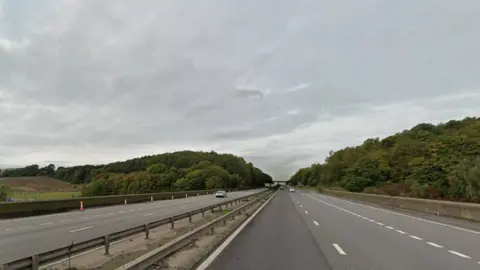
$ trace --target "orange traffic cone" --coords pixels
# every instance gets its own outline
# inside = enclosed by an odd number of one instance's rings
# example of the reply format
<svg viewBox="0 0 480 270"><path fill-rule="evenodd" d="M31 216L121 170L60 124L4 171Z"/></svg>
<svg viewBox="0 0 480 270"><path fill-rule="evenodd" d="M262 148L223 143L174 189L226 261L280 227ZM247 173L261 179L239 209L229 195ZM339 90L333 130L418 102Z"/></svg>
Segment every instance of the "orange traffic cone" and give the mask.
<svg viewBox="0 0 480 270"><path fill-rule="evenodd" d="M84 201L80 201L80 211L84 211L83 202Z"/></svg>

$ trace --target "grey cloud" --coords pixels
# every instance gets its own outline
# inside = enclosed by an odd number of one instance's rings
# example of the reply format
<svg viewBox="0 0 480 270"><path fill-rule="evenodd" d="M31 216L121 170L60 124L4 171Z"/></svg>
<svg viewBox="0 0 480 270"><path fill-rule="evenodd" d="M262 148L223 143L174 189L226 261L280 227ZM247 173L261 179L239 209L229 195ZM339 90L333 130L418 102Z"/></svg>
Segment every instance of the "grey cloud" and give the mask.
<svg viewBox="0 0 480 270"><path fill-rule="evenodd" d="M249 147L248 155L258 156L258 152L275 153L274 148L290 148L288 156L265 154L266 158L257 158L260 166L265 165L273 171L291 171L297 160L307 162L323 155L331 145L351 144L357 135L340 133L333 139L302 138L307 142L268 143L270 137L285 136L295 138L296 131L358 115L370 116L369 107L415 100L425 100L425 110L436 111L431 120L455 117L471 113L472 109L461 109L464 101L451 101L447 105L428 101L436 97L459 93L465 90L479 91L480 56L477 52L480 42L476 27L480 22L476 13L480 6L477 0L466 0L458 3L446 0L432 1L351 1L343 2L306 0L188 1L125 0L85 1L52 0L47 2L6 0L0 12L0 147L2 153L0 163L10 164L19 160L26 163L50 160L48 155L37 161L24 154L33 151L61 154L86 144L105 152L134 145L154 145L159 146L201 144L208 148L216 143L229 145L229 151L244 152L236 147L243 141L259 147ZM288 115L293 109L299 114ZM470 98L469 108L474 105Z"/></svg>

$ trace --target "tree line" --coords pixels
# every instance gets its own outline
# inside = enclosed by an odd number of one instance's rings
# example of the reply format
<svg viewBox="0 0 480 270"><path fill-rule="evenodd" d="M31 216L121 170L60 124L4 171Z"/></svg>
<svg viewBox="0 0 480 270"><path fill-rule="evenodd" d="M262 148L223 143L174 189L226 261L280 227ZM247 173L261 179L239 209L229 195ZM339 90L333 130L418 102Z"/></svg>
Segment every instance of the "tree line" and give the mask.
<svg viewBox="0 0 480 270"><path fill-rule="evenodd" d="M291 184L298 184L331 188L340 188L354 192L363 192L399 196L474 202L480 202L480 118L468 117L460 121L454 120L436 125L425 123L419 124L409 130L403 131L383 139L375 138L368 139L361 145L330 152L324 163L312 165L308 167L299 169L290 179Z"/></svg>
<svg viewBox="0 0 480 270"><path fill-rule="evenodd" d="M145 156L124 161L110 163L105 165L87 165L55 168L53 164L43 167L32 165L21 168L3 170L1 177L42 176L50 176L74 184L85 184L82 191L84 195L89 196L131 194L158 192L211 189L222 188L247 188L260 187L267 183L272 183L272 177L262 171L251 163L247 163L243 158L228 154L221 154L214 152L181 151L149 156Z"/></svg>

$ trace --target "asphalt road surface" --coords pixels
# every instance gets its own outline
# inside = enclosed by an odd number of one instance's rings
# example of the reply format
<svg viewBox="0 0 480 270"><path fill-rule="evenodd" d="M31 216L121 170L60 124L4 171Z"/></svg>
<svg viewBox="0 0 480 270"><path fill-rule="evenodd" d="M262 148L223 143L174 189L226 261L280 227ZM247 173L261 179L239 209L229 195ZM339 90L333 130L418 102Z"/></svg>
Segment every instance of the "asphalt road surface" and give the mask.
<svg viewBox="0 0 480 270"><path fill-rule="evenodd" d="M480 232L472 228L479 224L442 217L429 217L412 213L399 212L357 203L309 192L290 192L281 190L272 201L234 240L210 265L209 270L232 269L282 270L293 269L348 269L423 270L480 269Z"/></svg>
<svg viewBox="0 0 480 270"><path fill-rule="evenodd" d="M245 228L208 268L210 270L243 270L247 269L264 270L308 270L313 269L318 270L327 269L331 269L316 240L304 222L300 213L296 208L287 192L280 190L271 201Z"/></svg>
<svg viewBox="0 0 480 270"><path fill-rule="evenodd" d="M0 264L68 245L74 242L78 242L98 237L114 232L119 231L144 224L189 211L215 204L221 201L233 199L262 191L263 189L229 193L227 198L216 198L212 195L197 196L183 199L168 200L138 204L131 204L99 208L86 209L82 212L79 211L25 218L0 221Z"/></svg>

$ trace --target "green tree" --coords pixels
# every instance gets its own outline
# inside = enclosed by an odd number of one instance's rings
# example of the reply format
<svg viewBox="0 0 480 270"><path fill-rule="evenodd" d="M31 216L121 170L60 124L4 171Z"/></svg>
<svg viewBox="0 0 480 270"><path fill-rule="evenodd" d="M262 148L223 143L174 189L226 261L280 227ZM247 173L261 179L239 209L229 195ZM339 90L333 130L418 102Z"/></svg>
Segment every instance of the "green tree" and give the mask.
<svg viewBox="0 0 480 270"><path fill-rule="evenodd" d="M299 169L289 180L294 184L300 183L313 186L340 187L351 191L375 193L437 199L445 199L461 201L480 202L480 118L468 117L460 121L454 120L436 125L421 123L411 128L382 139L374 138L365 140L362 145L331 151L323 164L314 164L309 167Z"/></svg>

